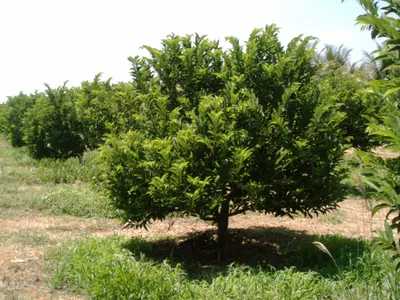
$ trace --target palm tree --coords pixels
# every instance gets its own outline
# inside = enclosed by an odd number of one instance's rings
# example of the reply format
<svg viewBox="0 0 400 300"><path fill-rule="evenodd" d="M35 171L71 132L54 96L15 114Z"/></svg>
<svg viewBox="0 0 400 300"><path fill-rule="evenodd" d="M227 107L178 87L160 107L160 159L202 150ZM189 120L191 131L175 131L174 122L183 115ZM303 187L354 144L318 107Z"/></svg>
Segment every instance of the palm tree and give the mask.
<svg viewBox="0 0 400 300"><path fill-rule="evenodd" d="M364 57L364 61L362 67L366 76L370 79L383 79L387 77L391 74L395 74L398 69L394 67L395 65L396 57L398 57L398 53L395 53L395 51L389 51L389 49L383 45L377 44L377 49L370 53L363 51ZM382 58L382 53L386 53L385 58Z"/></svg>
<svg viewBox="0 0 400 300"><path fill-rule="evenodd" d="M350 63L350 54L352 50L352 49L345 48L344 45L337 47L333 45L325 44L325 46L323 50L319 53L316 59L318 63L322 64L326 64L328 68L338 69L343 67L348 68L352 66Z"/></svg>

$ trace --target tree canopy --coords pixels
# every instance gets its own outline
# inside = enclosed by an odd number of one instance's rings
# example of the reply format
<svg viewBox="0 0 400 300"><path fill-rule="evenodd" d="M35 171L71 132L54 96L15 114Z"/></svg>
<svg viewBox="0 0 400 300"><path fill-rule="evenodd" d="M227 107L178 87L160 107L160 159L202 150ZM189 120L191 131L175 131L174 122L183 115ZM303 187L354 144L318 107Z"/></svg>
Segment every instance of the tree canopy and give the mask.
<svg viewBox="0 0 400 300"><path fill-rule="evenodd" d="M313 62L314 48L309 46L315 39L308 37L296 37L285 47L278 41L278 29L273 25L252 32L245 46L233 37L229 37L230 48L224 52L217 41L210 41L204 36L170 36L162 42L162 49L145 47L151 56L130 58L135 85L141 92L134 100L137 110L133 112L132 128L126 133L109 135L101 149L101 160L104 168L101 185L117 206L125 212L125 218L143 226L152 220L163 219L170 214L194 215L217 224L221 243L226 237L229 216L250 211L273 213L277 216L325 212L336 207L336 203L342 199L341 172L336 168L342 155L345 143L341 124L345 117L328 84L319 83L317 74L318 68Z"/></svg>

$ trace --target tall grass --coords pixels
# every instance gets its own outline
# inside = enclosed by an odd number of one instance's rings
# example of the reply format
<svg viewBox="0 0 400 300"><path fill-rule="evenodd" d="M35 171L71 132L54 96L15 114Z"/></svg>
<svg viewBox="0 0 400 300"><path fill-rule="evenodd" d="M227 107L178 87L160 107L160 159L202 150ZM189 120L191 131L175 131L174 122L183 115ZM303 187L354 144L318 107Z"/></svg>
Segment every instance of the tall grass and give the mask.
<svg viewBox="0 0 400 300"><path fill-rule="evenodd" d="M294 267L289 266L281 270L242 267L233 265L227 268L226 272L213 272L208 280L192 279L186 275L184 269L178 264L170 264L166 261L162 262L153 261L139 252L128 252L124 246L127 240L116 236L105 239L86 239L55 251L50 256L55 269L52 280L52 286L59 288L66 285L70 290L84 292L90 299L400 299L400 288L397 283L400 279L400 274L395 272L393 265L389 263L386 255L369 247L353 264L352 268L346 270L339 275L324 277L318 272L311 270L302 273Z"/></svg>
<svg viewBox="0 0 400 300"><path fill-rule="evenodd" d="M85 152L81 158L75 157L65 160L43 159L39 161L39 165L35 172L36 175L41 182L66 183L74 183L78 181L84 182L88 182L92 180L99 172L99 168L94 161L97 155L96 151Z"/></svg>

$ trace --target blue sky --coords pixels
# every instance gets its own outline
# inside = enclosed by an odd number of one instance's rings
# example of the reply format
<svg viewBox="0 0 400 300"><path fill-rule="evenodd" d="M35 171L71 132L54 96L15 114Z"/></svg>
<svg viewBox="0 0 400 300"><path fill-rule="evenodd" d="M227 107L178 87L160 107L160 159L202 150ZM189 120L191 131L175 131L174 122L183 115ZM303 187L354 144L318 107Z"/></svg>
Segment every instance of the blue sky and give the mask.
<svg viewBox="0 0 400 300"><path fill-rule="evenodd" d="M145 44L156 47L160 44L160 40L170 33L182 35L194 33L205 34L214 39L224 40L225 36L235 36L245 41L253 29L263 27L267 24L276 23L280 29L280 39L285 45L298 34L311 35L319 38L321 43L343 45L353 49L352 60L356 61L362 58L362 50L371 51L375 49L375 44L370 38L369 33L360 31L360 27L355 25L355 18L363 12L355 0L347 0L343 3L339 0L249 0L245 1L229 0L205 0L201 1L165 0L140 1L126 0L15 0L0 2L0 102L5 101L7 96L13 96L20 92L31 93L36 90L43 91L45 82L56 88L68 79L70 85L79 85L82 80L92 80L96 73L102 72L104 79L112 77L114 81L130 81L129 64L126 57L145 54L139 47Z"/></svg>

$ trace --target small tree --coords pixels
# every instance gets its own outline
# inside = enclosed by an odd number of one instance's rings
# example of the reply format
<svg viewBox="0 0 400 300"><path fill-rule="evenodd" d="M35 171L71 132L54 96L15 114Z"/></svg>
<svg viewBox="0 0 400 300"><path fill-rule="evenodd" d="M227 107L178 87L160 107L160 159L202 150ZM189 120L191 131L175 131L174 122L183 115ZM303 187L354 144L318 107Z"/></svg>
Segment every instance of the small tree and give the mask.
<svg viewBox="0 0 400 300"><path fill-rule="evenodd" d="M25 114L35 103L36 99L40 94L37 93L33 95L26 95L21 92L19 95L13 97L9 97L5 104L2 105L3 109L3 131L6 135L10 141L13 147L20 147L25 145L23 138L23 121Z"/></svg>
<svg viewBox="0 0 400 300"><path fill-rule="evenodd" d="M82 82L80 87L76 89L76 98L75 105L78 119L82 125L82 137L87 149L94 149L103 143L104 135L111 132L127 132L135 122L131 120L132 112L139 109L136 99L137 91L133 85L129 83L125 83L111 84L111 78L106 81L100 81L101 74L97 74L93 81L86 81Z"/></svg>
<svg viewBox="0 0 400 300"><path fill-rule="evenodd" d="M84 142L82 136L82 127L81 122L77 119L75 105L75 93L73 89L69 89L64 85L56 89L52 89L46 84L47 90L37 98L34 105L26 111L23 121L24 135L24 141L27 145L30 152L35 158L51 157L56 158L65 158L82 154L85 149Z"/></svg>
<svg viewBox="0 0 400 300"><path fill-rule="evenodd" d="M125 212L125 217L144 227L150 220L163 219L171 213L196 216L217 223L219 240L223 245L227 241L228 217L249 211L273 213L277 216L291 215L299 212L305 214L325 212L336 207L336 203L342 199L341 174L336 168L343 153L342 122L344 115L340 112L327 84L318 84L315 67L312 61L314 49L308 46L312 38L296 38L285 48L278 42L276 26L270 26L263 30L254 30L244 48L236 38L230 37L231 48L223 52L216 42L212 42L203 37L185 37L171 36L164 41L161 49L148 48L151 58L131 59L135 84L143 92L135 99L141 105L134 114L135 128L127 133L109 135L100 155L104 170L99 182L117 207Z"/></svg>

